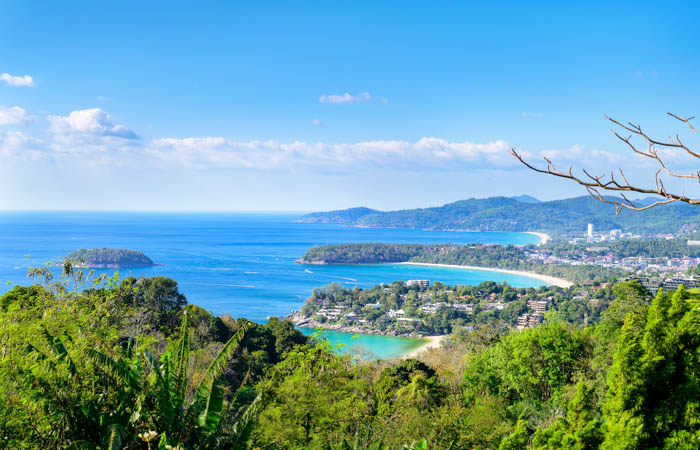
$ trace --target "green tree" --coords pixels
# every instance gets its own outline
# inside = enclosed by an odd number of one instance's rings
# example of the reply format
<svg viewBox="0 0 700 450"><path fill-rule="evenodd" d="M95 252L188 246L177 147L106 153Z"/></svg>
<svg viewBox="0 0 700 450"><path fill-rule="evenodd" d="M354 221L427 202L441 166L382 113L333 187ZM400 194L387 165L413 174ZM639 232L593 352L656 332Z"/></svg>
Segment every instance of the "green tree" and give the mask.
<svg viewBox="0 0 700 450"><path fill-rule="evenodd" d="M540 449L555 449L566 448L578 450L595 449L599 447L603 439L600 416L595 404L595 398L594 389L581 380L576 384L576 392L573 398L568 404L566 417L562 417L545 431L538 428L533 438L533 448Z"/></svg>
<svg viewBox="0 0 700 450"><path fill-rule="evenodd" d="M315 347L298 347L288 353L286 358L272 369L268 379L259 385L263 398L263 405L255 432L256 442L264 447L281 448L325 448L334 443L341 443L346 437L356 435L366 427L370 411L369 385L355 373L360 368L353 365L348 358L334 354L327 341L323 340Z"/></svg>
<svg viewBox="0 0 700 450"><path fill-rule="evenodd" d="M527 420L520 416L516 424L515 430L509 435L502 440L499 446L499 450L522 450L528 448L529 438L527 427Z"/></svg>
<svg viewBox="0 0 700 450"><path fill-rule="evenodd" d="M682 286L671 295L660 291L645 314L633 310L627 317L623 326L609 377L609 388L604 410L606 422L605 448L660 448L665 446L677 448L692 447L700 441L700 310L697 305L700 294L696 291L687 291Z"/></svg>

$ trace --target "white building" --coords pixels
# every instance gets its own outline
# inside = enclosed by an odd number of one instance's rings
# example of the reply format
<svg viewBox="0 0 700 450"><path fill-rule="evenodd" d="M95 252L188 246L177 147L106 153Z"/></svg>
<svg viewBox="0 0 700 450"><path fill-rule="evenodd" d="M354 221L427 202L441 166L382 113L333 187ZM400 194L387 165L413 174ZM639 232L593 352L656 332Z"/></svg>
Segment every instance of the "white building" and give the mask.
<svg viewBox="0 0 700 450"><path fill-rule="evenodd" d="M426 289L429 287L430 281L428 280L409 280L406 282L406 286L410 287L411 286L417 286L422 290Z"/></svg>

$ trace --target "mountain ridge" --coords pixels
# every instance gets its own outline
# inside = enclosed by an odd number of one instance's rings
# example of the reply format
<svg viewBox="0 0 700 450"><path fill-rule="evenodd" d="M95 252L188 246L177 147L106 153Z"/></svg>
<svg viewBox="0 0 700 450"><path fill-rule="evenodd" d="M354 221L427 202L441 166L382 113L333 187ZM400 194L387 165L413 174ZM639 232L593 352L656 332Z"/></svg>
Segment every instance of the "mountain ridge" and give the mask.
<svg viewBox="0 0 700 450"><path fill-rule="evenodd" d="M383 211L362 207L308 214L300 218L301 223L333 223L351 226L375 228L418 228L430 230L475 231L495 231L514 232L537 231L555 234L584 234L588 223L592 223L595 230L605 230L620 229L624 231L647 234L666 233L677 233L684 225L700 223L700 208L681 203L663 205L641 212L624 211L618 215L613 205L607 204L588 196L548 201L523 201L522 197L502 197L474 198L452 202L441 206L391 211ZM639 204L646 204L651 199L640 199Z"/></svg>

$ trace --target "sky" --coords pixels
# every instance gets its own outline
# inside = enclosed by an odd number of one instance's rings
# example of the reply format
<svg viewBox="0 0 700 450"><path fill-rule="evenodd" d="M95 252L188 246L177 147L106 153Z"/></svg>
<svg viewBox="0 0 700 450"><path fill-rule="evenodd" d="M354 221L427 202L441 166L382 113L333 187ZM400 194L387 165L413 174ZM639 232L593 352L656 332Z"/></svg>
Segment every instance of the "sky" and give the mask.
<svg viewBox="0 0 700 450"><path fill-rule="evenodd" d="M615 138L604 115L637 123L659 138L679 133L685 143L698 141L686 127L666 114L667 110L685 117L700 113L700 34L696 24L700 5L692 2L449 2L313 1L161 2L27 1L0 0L0 210L307 211L363 206L387 210L439 205L465 198L528 194L544 200L586 195L581 186L526 170L508 152L513 147L538 165L546 155L564 169L571 165L600 174L621 167L636 184L652 184L656 167ZM677 153L668 153L668 163L678 170L697 170L697 164Z"/></svg>

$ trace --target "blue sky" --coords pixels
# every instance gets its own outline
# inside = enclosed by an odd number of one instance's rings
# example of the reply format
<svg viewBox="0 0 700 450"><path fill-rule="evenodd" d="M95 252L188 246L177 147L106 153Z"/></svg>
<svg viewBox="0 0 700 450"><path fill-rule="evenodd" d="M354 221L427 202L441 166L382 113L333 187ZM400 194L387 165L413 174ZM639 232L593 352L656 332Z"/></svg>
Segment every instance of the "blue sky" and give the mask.
<svg viewBox="0 0 700 450"><path fill-rule="evenodd" d="M225 2L37 2L7 1L0 3L0 75L0 124L0 209L315 210L364 205L384 209L430 206L470 197L530 194L546 200L584 194L572 184L531 173L516 164L506 152L513 146L535 159L547 154L560 162L599 171L623 165L643 183L655 169L633 157L611 134L603 114L637 122L661 136L685 130L664 114L669 110L688 117L700 112L698 5L686 2ZM693 163L680 158L673 162L683 169Z"/></svg>

